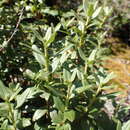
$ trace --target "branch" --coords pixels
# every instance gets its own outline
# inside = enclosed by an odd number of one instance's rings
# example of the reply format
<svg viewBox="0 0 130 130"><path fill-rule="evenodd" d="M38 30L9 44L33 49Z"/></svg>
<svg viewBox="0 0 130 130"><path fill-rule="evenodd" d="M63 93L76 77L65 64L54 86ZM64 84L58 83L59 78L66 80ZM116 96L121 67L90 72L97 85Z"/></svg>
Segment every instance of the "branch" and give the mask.
<svg viewBox="0 0 130 130"><path fill-rule="evenodd" d="M23 7L20 12L20 15L18 21L14 30L10 37L6 42L4 46L7 46L14 36L18 30L18 28L22 19L23 14L24 10L24 7ZM0 47L0 52L4 50L4 47Z"/></svg>

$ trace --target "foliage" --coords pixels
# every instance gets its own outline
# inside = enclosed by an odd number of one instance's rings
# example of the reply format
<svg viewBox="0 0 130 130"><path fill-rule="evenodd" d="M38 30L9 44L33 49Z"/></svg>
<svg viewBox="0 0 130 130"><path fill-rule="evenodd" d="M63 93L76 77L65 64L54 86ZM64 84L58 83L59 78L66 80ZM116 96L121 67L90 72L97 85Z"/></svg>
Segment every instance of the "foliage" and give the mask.
<svg viewBox="0 0 130 130"><path fill-rule="evenodd" d="M129 26L128 27L130 17L129 13L130 11L129 4L129 0L107 0L105 1L99 1L103 4L111 6L113 10L111 16L108 21L107 27L106 27L110 34L113 33L113 35L116 35L122 37L121 34L122 36L124 32L126 35L130 35L126 33L130 33L126 30L128 30ZM128 25L125 25L126 24ZM124 30L126 31L123 31ZM128 38L127 39L128 41Z"/></svg>
<svg viewBox="0 0 130 130"><path fill-rule="evenodd" d="M49 7L41 0L36 1L32 0L24 1L15 1L14 3L10 3L1 2L1 28L3 32L1 40L1 69L0 96L1 101L0 104L0 126L2 130L19 130L23 129L40 130L80 130L78 129L87 130L110 130L121 129L121 123L116 116L110 117L103 110L105 101L108 99L113 99L118 93L105 94L102 92L114 86L106 84L114 77L113 73L107 73L101 65L101 62L106 49L102 47L106 33L104 28L112 10L108 6L100 5L99 2L83 0L83 6L79 6L76 10L66 10L64 11ZM13 38L9 37L13 34L14 28L16 29ZM127 123L124 123L123 128L127 128ZM19 16L20 17L16 17L16 11ZM9 5L12 8L5 8ZM5 15L9 15L6 20ZM54 21L50 20L50 18L54 18ZM20 20L20 24L16 21ZM11 34L7 33L11 31ZM13 16L8 14L13 14ZM17 25L13 24L17 23Z"/></svg>

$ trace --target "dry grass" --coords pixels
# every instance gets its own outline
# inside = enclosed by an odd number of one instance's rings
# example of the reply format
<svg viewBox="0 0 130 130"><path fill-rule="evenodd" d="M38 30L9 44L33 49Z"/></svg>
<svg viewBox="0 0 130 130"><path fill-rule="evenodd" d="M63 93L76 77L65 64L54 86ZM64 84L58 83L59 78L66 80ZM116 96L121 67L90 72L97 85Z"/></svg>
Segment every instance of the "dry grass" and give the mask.
<svg viewBox="0 0 130 130"><path fill-rule="evenodd" d="M114 72L116 74L116 78L111 81L113 83L117 85L117 87L113 90L113 89L109 91L120 91L123 93L122 96L127 96L127 95L130 91L130 47L127 47L129 46L123 43L121 43L121 41L117 38L112 38L107 40L108 42L111 46L112 52L113 50L113 55L107 60L106 60L104 65L110 72Z"/></svg>

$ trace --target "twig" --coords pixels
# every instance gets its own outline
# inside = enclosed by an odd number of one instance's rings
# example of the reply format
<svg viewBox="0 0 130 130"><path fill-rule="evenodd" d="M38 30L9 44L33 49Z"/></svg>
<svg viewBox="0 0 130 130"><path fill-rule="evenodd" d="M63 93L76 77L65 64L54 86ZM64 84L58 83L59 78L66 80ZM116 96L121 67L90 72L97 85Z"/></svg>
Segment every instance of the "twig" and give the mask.
<svg viewBox="0 0 130 130"><path fill-rule="evenodd" d="M14 30L12 34L8 40L6 41L4 46L2 48L0 45L0 52L2 52L6 46L7 46L14 36L18 30L18 28L20 24L23 14L24 10L24 7L23 7L20 12L20 15L18 21Z"/></svg>
<svg viewBox="0 0 130 130"><path fill-rule="evenodd" d="M6 44L8 45L8 44L12 39L16 33L20 24L22 17L24 8L24 6L20 12L20 15L17 23L13 33L12 34L9 39L8 39Z"/></svg>

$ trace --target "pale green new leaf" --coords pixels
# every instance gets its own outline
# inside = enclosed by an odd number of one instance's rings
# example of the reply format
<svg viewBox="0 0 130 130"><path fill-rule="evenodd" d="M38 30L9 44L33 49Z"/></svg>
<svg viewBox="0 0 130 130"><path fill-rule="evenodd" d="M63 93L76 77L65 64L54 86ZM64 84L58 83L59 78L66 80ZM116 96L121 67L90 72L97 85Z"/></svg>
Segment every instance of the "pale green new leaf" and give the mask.
<svg viewBox="0 0 130 130"><path fill-rule="evenodd" d="M97 17L101 11L102 7L98 7L94 12L92 16L93 19Z"/></svg>
<svg viewBox="0 0 130 130"><path fill-rule="evenodd" d="M46 109L37 109L34 114L33 117L33 121L35 121L39 119L46 114L48 110Z"/></svg>

